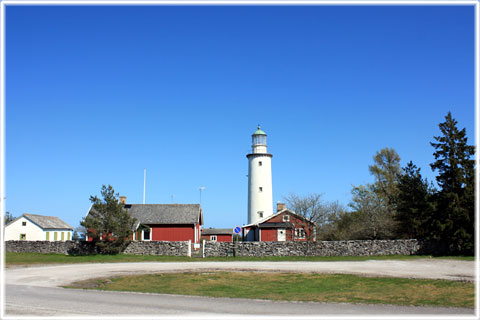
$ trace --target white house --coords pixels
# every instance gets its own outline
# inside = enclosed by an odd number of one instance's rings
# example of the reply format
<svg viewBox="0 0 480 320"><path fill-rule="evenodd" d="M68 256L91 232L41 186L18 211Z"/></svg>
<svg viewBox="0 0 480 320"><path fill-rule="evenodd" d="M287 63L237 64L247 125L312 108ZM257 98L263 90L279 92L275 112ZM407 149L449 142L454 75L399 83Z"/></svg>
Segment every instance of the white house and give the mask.
<svg viewBox="0 0 480 320"><path fill-rule="evenodd" d="M45 216L26 213L10 222L5 227L4 237L5 241L14 240L39 241L64 241L72 239L73 228L69 225L57 217L49 216Z"/></svg>

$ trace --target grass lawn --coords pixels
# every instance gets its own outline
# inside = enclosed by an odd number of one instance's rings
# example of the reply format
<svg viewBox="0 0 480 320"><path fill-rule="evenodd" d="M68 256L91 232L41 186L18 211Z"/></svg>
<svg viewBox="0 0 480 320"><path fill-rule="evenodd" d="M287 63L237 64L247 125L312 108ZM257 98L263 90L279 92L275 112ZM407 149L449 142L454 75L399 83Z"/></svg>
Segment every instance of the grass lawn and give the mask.
<svg viewBox="0 0 480 320"><path fill-rule="evenodd" d="M474 308L475 291L474 284L470 283L441 280L426 280L379 277L363 277L352 275L341 275L251 272L206 272L204 273L172 273L128 276L105 279L93 279L72 284L69 288L85 288L102 290L194 295L217 297L245 298L296 301L335 302L406 305L420 306L424 305L433 306Z"/></svg>
<svg viewBox="0 0 480 320"><path fill-rule="evenodd" d="M127 255L123 254L115 255L86 255L80 256L57 254L23 253L6 252L5 261L7 266L20 265L43 264L80 263L102 263L125 262L183 262L206 261L353 261L376 260L407 260L423 258L446 259L456 259L473 261L475 257L443 257L421 256L405 256L401 255L385 256L366 256L344 257L208 257L203 259L199 258L179 257L172 256L136 255Z"/></svg>

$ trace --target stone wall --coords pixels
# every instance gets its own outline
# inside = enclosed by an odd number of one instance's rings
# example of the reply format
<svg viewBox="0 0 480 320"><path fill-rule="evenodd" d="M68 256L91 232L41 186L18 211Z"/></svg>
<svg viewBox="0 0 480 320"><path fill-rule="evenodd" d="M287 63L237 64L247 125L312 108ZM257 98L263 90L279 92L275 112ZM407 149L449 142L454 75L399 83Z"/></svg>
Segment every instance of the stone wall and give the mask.
<svg viewBox="0 0 480 320"><path fill-rule="evenodd" d="M410 239L408 240L363 240L341 241L301 242L219 242L205 241L204 249L204 256L284 256L359 256L384 255L445 254L442 247L432 242ZM59 241L55 242L45 241L5 241L5 248L6 252L25 252L71 254L94 254L98 251L93 242L79 241ZM192 251L189 241L170 242L166 241L132 241L123 252L124 254L149 255L190 256Z"/></svg>
<svg viewBox="0 0 480 320"><path fill-rule="evenodd" d="M431 242L413 239L407 240L362 240L340 241L300 242L239 242L235 243L206 241L204 248L204 256L277 256L359 256L382 255L404 255L427 254L440 254L443 250Z"/></svg>
<svg viewBox="0 0 480 320"><path fill-rule="evenodd" d="M79 241L58 241L54 242L48 241L5 241L5 250L8 252L23 252L46 253L69 254L77 254L81 255L86 254L93 254L97 253L97 248L93 242ZM150 255L161 255L182 256L186 256L190 255L190 249L189 241L179 241L175 242L159 241L150 241L140 242L134 241L129 243L123 252L125 254Z"/></svg>
<svg viewBox="0 0 480 320"><path fill-rule="evenodd" d="M123 252L124 254L147 255L157 255L180 256L190 256L190 251L189 249L190 245L190 241L141 241L132 241Z"/></svg>
<svg viewBox="0 0 480 320"><path fill-rule="evenodd" d="M79 242L73 241L58 241L54 242L48 241L5 241L5 248L6 252L23 252L46 253L51 253L66 254L73 250L80 250Z"/></svg>

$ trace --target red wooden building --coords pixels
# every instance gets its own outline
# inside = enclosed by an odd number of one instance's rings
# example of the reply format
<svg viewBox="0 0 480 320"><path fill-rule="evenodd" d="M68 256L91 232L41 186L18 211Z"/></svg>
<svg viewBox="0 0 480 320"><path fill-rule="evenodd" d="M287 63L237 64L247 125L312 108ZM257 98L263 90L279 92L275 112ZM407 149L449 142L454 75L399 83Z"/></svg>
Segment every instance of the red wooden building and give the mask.
<svg viewBox="0 0 480 320"><path fill-rule="evenodd" d="M124 208L137 220L133 236L133 241L186 241L191 240L193 244L200 244L200 226L203 225L203 212L199 204L124 204ZM90 237L88 240L91 241Z"/></svg>
<svg viewBox="0 0 480 320"><path fill-rule="evenodd" d="M242 236L244 241L316 241L316 227L315 223L301 216L296 214L288 209L283 209L275 214L251 224L243 226L242 231L243 232Z"/></svg>
<svg viewBox="0 0 480 320"><path fill-rule="evenodd" d="M232 242L233 240L234 233L232 229L223 229L213 228L210 228L206 229L202 229L201 234L201 240L213 241L222 242Z"/></svg>

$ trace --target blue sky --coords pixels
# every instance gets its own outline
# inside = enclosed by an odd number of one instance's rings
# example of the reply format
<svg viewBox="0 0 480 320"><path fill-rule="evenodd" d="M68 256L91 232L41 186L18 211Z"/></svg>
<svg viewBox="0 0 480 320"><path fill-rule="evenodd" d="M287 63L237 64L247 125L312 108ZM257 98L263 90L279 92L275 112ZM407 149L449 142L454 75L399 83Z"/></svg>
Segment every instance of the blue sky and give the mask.
<svg viewBox="0 0 480 320"><path fill-rule="evenodd" d="M394 148L400 154L402 167L411 159L431 181L434 177L429 165L433 160L432 136L439 135L438 125L450 110L461 128L466 127L470 144L474 144L474 6L12 6L8 5L6 11L6 208L15 216L28 213L58 216L75 228L90 206L89 195L99 195L102 184L110 184L131 203L142 203L143 169L147 169L146 203L172 203L194 203L199 203L199 186L205 186L202 197L206 227L232 227L247 223L247 154L250 150L251 136L259 123L268 135L268 147L273 156L273 201L279 201L291 192L299 194L322 193L325 201L339 201L345 205L350 202L352 185L374 182L368 170L375 152L386 147Z"/></svg>

